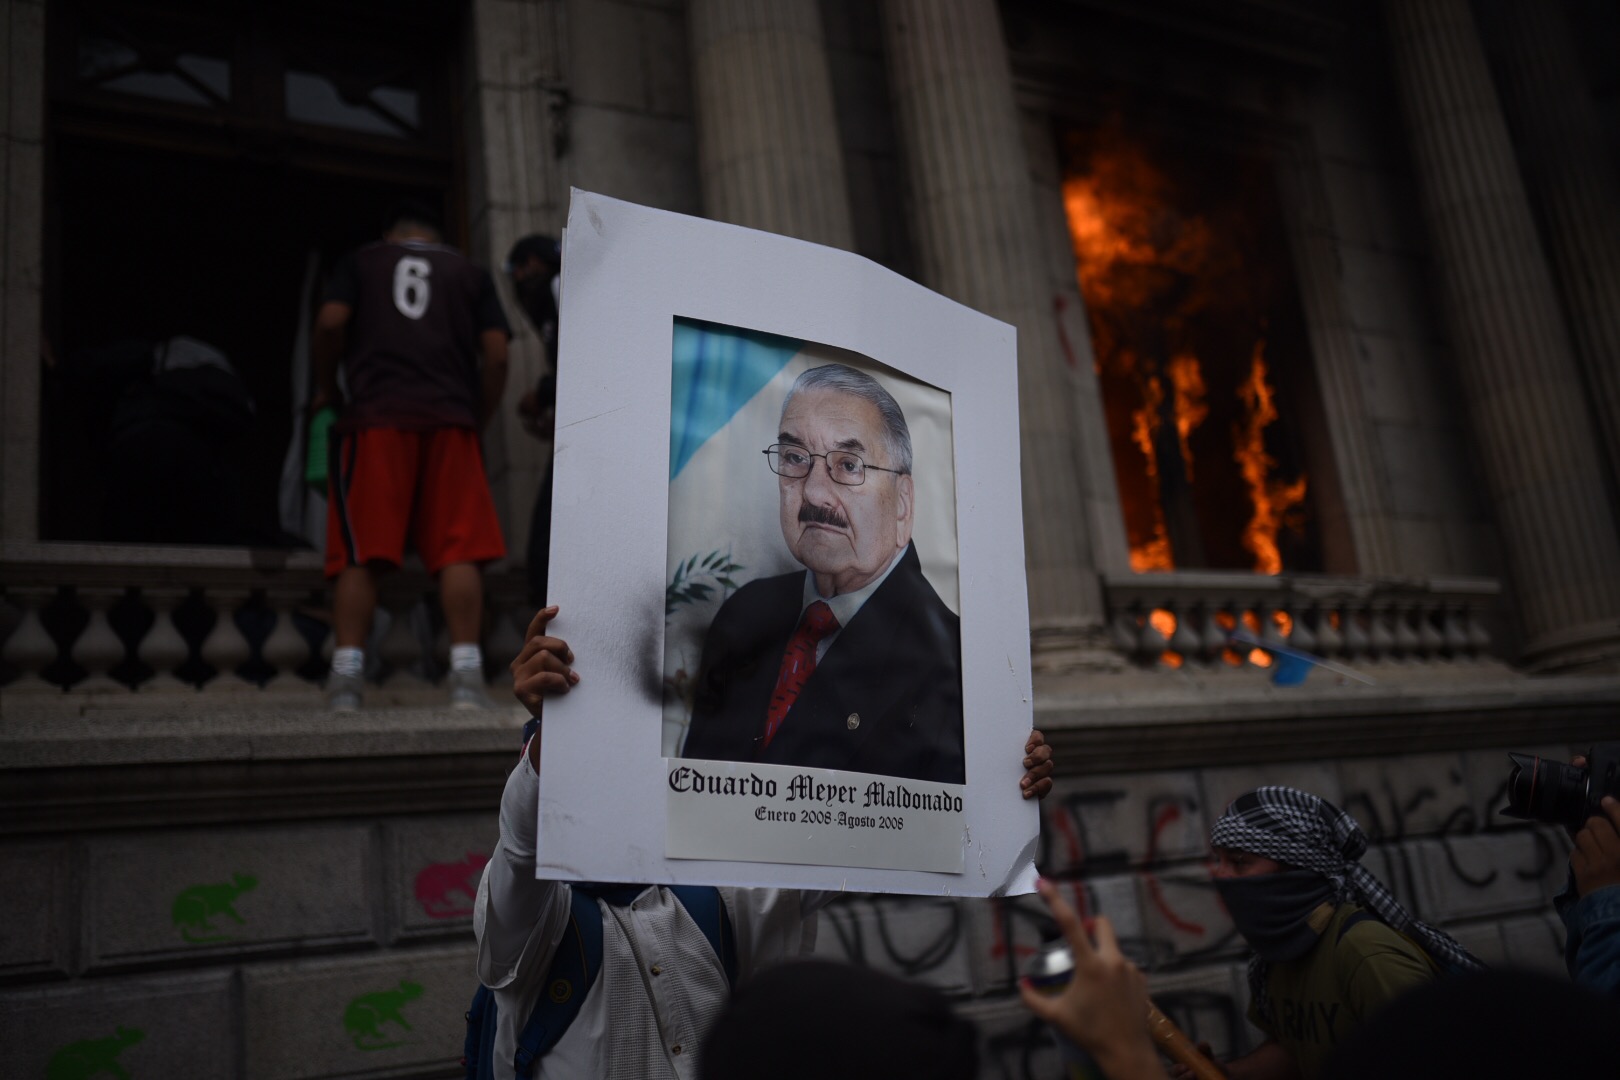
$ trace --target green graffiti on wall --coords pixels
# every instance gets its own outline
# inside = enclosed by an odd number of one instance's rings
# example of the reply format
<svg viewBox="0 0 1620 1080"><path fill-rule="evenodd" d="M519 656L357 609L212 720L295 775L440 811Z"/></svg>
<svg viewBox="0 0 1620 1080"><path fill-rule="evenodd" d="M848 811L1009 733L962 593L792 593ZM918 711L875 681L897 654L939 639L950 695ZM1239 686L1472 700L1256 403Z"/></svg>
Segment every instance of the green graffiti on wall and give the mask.
<svg viewBox="0 0 1620 1080"><path fill-rule="evenodd" d="M238 896L257 887L257 878L237 872L229 883L201 884L184 889L175 899L172 909L172 921L184 939L192 944L229 940L230 934L216 932L210 920L217 917L227 917L239 926L245 922L232 906Z"/></svg>
<svg viewBox="0 0 1620 1080"><path fill-rule="evenodd" d="M353 999L345 1009L343 1022L356 1047L363 1050L378 1050L400 1045L407 1040L383 1031L383 1024L392 1024L405 1031L413 1030L400 1011L405 1004L421 996L423 989L419 984L401 980L397 990L389 990L360 995Z"/></svg>
<svg viewBox="0 0 1620 1080"><path fill-rule="evenodd" d="M114 1036L76 1041L61 1048L52 1056L47 1069L47 1080L91 1080L91 1078L109 1076L122 1080L129 1080L130 1074L117 1060L122 1050L143 1040L146 1034L141 1030L119 1026Z"/></svg>

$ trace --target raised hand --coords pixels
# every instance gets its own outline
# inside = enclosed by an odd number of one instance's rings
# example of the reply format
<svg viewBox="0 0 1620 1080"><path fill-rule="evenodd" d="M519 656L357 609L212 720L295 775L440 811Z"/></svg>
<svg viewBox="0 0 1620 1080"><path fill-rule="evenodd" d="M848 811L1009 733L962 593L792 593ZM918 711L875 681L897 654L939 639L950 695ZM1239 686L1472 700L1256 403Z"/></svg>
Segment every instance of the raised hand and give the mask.
<svg viewBox="0 0 1620 1080"><path fill-rule="evenodd" d="M574 654L564 639L546 634L549 623L558 615L559 607L553 605L542 609L536 614L525 632L524 646L510 666L513 676L513 691L518 700L536 717L540 716L544 696L566 693L579 682L579 675L573 671Z"/></svg>

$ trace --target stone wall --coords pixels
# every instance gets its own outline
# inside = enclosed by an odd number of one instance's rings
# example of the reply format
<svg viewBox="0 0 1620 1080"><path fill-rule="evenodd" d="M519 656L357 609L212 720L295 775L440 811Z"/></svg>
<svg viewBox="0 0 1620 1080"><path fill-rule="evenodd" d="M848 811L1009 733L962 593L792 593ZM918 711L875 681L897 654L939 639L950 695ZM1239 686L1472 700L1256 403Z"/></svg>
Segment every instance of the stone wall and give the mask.
<svg viewBox="0 0 1620 1080"><path fill-rule="evenodd" d="M13 839L0 848L8 888L0 897L0 1035L11 1075L42 1076L63 1056L115 1061L131 1075L187 1075L261 1080L349 1076L453 1076L474 981L469 913L478 876L496 833L491 811L298 820L275 824L101 831ZM1108 914L1131 956L1147 969L1157 1002L1190 1034L1225 1052L1250 1046L1256 1035L1244 1022L1243 948L1209 883L1204 857L1211 818L1231 797L1256 784L1282 781L1322 794L1354 813L1376 843L1366 862L1416 914L1443 925L1486 961L1561 970L1561 930L1548 905L1563 879L1567 843L1559 832L1498 818L1507 761L1497 750L1062 779L1044 805L1040 865L1084 912ZM939 987L982 1027L985 1076L1056 1075L1046 1036L1018 1005L1013 986L1018 968L1040 943L1044 917L1040 901L851 896L821 914L817 954L862 963ZM1526 748L1567 760L1568 747Z"/></svg>
<svg viewBox="0 0 1620 1080"><path fill-rule="evenodd" d="M0 957L0 1034L10 1076L55 1076L53 1061L114 1059L131 1075L270 1078L447 1075L461 1052L462 1016L474 987L470 914L479 875L494 837L493 815L480 813L211 829L172 829L12 843L0 850L9 886L0 902L0 916L7 928Z"/></svg>

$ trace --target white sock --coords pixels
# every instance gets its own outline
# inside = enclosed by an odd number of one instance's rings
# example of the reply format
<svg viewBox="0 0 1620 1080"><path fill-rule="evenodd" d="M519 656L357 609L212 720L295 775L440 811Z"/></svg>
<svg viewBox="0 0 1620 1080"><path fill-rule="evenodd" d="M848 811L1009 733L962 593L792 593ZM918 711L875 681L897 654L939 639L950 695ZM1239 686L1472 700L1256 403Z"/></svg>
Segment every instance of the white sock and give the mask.
<svg viewBox="0 0 1620 1080"><path fill-rule="evenodd" d="M462 672L482 673L482 657L480 645L476 643L468 644L452 644L450 650L450 666L453 671Z"/></svg>
<svg viewBox="0 0 1620 1080"><path fill-rule="evenodd" d="M332 672L337 675L347 677L357 677L362 674L364 667L364 650L357 647L339 647L334 649L331 665Z"/></svg>

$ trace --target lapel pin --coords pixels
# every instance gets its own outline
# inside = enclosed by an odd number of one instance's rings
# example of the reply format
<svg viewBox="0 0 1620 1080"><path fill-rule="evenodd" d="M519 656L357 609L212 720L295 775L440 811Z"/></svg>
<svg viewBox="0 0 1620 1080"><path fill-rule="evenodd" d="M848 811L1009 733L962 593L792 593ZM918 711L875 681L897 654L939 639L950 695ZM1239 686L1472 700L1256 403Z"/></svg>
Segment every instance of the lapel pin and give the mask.
<svg viewBox="0 0 1620 1080"><path fill-rule="evenodd" d="M858 713L851 713L848 717L846 722L848 729L852 731L857 729L860 725L860 717Z"/></svg>

